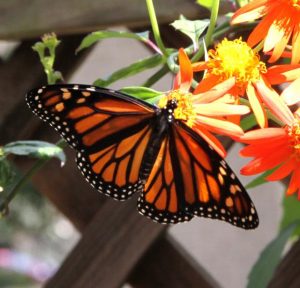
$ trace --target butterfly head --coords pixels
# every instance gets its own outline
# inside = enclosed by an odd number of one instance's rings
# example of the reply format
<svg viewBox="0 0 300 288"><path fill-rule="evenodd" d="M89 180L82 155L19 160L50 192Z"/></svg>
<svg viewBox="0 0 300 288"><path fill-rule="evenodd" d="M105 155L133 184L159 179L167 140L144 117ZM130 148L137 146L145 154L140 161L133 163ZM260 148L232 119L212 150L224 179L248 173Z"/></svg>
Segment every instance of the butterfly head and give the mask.
<svg viewBox="0 0 300 288"><path fill-rule="evenodd" d="M159 101L158 105L161 109L165 111L168 116L168 121L171 122L175 119L184 121L188 126L192 127L194 123L196 118L196 113L192 101L192 93L185 93L179 90L173 90L168 94L164 95Z"/></svg>

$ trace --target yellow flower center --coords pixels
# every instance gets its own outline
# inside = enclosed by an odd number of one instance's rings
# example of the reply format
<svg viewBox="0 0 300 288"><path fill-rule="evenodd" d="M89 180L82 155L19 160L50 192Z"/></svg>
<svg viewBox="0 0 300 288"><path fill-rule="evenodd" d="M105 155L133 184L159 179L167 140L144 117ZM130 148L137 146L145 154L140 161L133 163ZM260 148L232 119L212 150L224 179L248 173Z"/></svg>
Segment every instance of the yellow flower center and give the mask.
<svg viewBox="0 0 300 288"><path fill-rule="evenodd" d="M287 128L287 132L290 138L290 143L294 151L294 155L300 162L300 120L298 119L296 119L292 126L288 126Z"/></svg>
<svg viewBox="0 0 300 288"><path fill-rule="evenodd" d="M300 4L299 3L300 1L296 0L291 0L291 2L292 6L296 8L298 11L300 8Z"/></svg>
<svg viewBox="0 0 300 288"><path fill-rule="evenodd" d="M176 108L173 111L173 115L175 119L182 120L189 126L192 127L196 118L196 114L192 101L192 94L190 93L184 93L179 90L173 90L168 94L162 97L159 101L158 106L163 109L170 109L172 100L175 100L176 104Z"/></svg>
<svg viewBox="0 0 300 288"><path fill-rule="evenodd" d="M225 80L232 77L235 77L237 87L243 89L247 85L249 81L254 81L258 79L261 73L266 73L267 69L265 64L260 61L259 55L250 48L247 44L240 39L236 39L232 41L230 41L225 38L223 41L216 46L215 50L209 50L208 54L209 56L209 61L208 65L209 69L208 73L210 73L221 77L221 80Z"/></svg>

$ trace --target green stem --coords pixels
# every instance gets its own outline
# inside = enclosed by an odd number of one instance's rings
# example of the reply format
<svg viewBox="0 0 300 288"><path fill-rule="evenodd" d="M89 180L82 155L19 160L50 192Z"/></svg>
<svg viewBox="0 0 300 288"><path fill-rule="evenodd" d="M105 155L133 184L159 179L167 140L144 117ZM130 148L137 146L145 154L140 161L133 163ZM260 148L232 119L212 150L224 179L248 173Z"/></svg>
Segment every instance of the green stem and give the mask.
<svg viewBox="0 0 300 288"><path fill-rule="evenodd" d="M5 216L5 213L8 209L8 205L17 194L31 178L34 174L44 166L51 158L44 158L36 161L33 165L16 183L13 187L7 194L4 199L0 203L0 217L1 219L1 214ZM55 144L61 148L63 148L66 146L66 142L62 139L61 139Z"/></svg>
<svg viewBox="0 0 300 288"><path fill-rule="evenodd" d="M154 7L153 2L152 0L146 0L147 7L150 20L154 36L155 40L157 45L161 51L164 57L167 58L168 56L167 50L166 49L162 41L160 34L159 28L155 11Z"/></svg>
<svg viewBox="0 0 300 288"><path fill-rule="evenodd" d="M259 53L259 51L263 49L264 45L264 42L266 41L261 41L254 49L253 47L253 51Z"/></svg>
<svg viewBox="0 0 300 288"><path fill-rule="evenodd" d="M283 127L284 125L284 123L275 116L269 109L265 108L267 116L268 119L273 121L274 123L278 124L279 127ZM247 99L240 97L240 104L245 105L249 107L251 107L248 99Z"/></svg>
<svg viewBox="0 0 300 288"><path fill-rule="evenodd" d="M211 44L214 30L215 30L215 27L217 20L219 9L219 4L220 0L215 0L217 1L213 1L213 3L211 11L210 23L206 34L204 40L205 38L205 42L207 48L210 44ZM200 59L203 55L203 49L199 49L196 54L192 57L191 61L194 62Z"/></svg>
<svg viewBox="0 0 300 288"><path fill-rule="evenodd" d="M165 65L155 73L142 84L143 87L150 87L152 86L158 81L165 75L169 72L169 69L167 65Z"/></svg>

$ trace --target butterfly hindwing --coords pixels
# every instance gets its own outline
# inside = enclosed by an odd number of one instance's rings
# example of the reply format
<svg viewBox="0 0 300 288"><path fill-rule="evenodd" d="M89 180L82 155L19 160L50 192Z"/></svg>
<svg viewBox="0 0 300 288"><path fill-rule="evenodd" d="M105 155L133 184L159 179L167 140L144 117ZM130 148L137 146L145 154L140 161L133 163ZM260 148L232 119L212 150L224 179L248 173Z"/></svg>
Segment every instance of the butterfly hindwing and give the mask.
<svg viewBox="0 0 300 288"><path fill-rule="evenodd" d="M255 228L258 224L258 217L253 204L245 189L224 159L201 137L194 131L181 122L178 122L172 126L177 156L179 164L177 168L182 176L183 186L183 192L185 196L186 206L189 213L199 216L223 220L237 226L247 229Z"/></svg>
<svg viewBox="0 0 300 288"><path fill-rule="evenodd" d="M181 197L182 196L181 189L176 182L177 181L175 172L176 168L171 160L174 160L172 148L169 134L166 134L163 139L154 163L148 178L145 184L144 191L140 196L138 202L138 209L140 213L160 223L176 223L190 220L194 216L190 213L186 213L183 204Z"/></svg>
<svg viewBox="0 0 300 288"><path fill-rule="evenodd" d="M139 172L142 159L152 132L152 124L155 113L154 107L116 91L82 85L52 85L30 91L27 95L27 102L34 113L54 127L67 142L78 151L76 162L80 170L88 182L98 190L119 200L126 200L133 192L141 191L142 187Z"/></svg>
<svg viewBox="0 0 300 288"><path fill-rule="evenodd" d="M195 132L181 122L176 121L169 127L145 186L144 192L139 199L138 208L141 213L160 223L176 223L190 220L195 215L215 219L223 220L237 226L247 229L255 228L258 224L258 218L253 204L244 188L228 165L216 151L204 140Z"/></svg>

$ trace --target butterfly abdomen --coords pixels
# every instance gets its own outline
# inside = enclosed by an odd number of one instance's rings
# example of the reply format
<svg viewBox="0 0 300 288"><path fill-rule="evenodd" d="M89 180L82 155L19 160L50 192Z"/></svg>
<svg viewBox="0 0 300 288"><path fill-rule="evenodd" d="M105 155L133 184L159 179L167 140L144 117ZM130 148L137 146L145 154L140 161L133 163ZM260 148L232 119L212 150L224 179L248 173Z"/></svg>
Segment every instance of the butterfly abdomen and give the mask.
<svg viewBox="0 0 300 288"><path fill-rule="evenodd" d="M157 114L157 116L154 120L155 122L153 125L153 131L146 150L142 161L142 165L140 173L140 178L144 181L146 181L154 164L163 140L168 130L168 126L169 124L166 117L165 113L163 113L163 110L159 110Z"/></svg>

